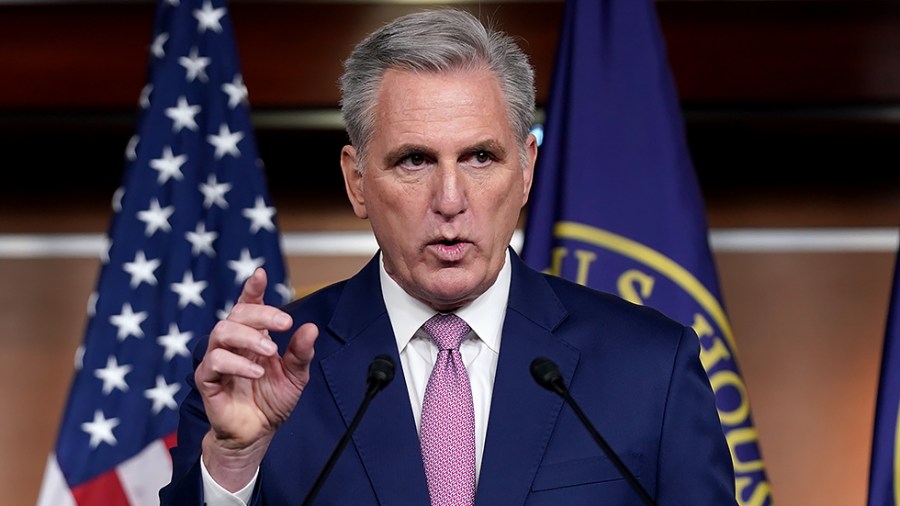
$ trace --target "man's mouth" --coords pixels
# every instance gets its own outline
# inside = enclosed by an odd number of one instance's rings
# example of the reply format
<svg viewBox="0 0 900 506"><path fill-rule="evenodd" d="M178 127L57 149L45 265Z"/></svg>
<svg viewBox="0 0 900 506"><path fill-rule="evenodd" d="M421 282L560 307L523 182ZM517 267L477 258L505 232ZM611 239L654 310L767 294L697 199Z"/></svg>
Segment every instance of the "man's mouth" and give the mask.
<svg viewBox="0 0 900 506"><path fill-rule="evenodd" d="M436 255L439 260L446 262L453 262L461 260L471 245L469 242L458 239L442 239L429 244L428 248Z"/></svg>

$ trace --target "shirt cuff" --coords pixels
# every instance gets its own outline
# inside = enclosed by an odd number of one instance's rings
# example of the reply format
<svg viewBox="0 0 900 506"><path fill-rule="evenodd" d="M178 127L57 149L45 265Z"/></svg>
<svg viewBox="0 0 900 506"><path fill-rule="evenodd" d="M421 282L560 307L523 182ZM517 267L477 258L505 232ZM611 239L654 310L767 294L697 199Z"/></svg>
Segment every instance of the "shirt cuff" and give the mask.
<svg viewBox="0 0 900 506"><path fill-rule="evenodd" d="M258 478L259 469L258 467L251 481L241 489L232 493L220 486L212 477L209 473L205 465L201 455L200 462L204 497L204 501L207 506L246 506L251 498L254 487Z"/></svg>

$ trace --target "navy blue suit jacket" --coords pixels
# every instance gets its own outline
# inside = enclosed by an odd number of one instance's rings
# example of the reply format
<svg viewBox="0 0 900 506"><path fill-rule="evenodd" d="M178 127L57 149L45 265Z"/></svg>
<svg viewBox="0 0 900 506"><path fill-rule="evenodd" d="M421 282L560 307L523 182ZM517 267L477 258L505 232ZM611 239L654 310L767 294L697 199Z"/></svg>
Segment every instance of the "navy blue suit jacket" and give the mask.
<svg viewBox="0 0 900 506"><path fill-rule="evenodd" d="M530 269L511 251L512 278L477 493L478 505L614 505L641 504L637 496L562 399L534 383L528 367L535 357L546 356L558 363L572 394L606 440L659 505L726 505L735 503L731 459L716 412L714 396L699 359L699 341L692 330L652 310ZM293 413L278 430L261 465L253 504L300 504L356 412L364 394L368 363L378 354L389 354L400 364L395 337L381 296L377 256L357 275L286 306L296 325L311 321L320 327L310 381ZM357 505L429 505L418 437L402 371L398 366L396 378L374 400L317 497L316 504ZM202 504L202 484L199 468L200 442L208 427L201 399L193 388L181 406L177 448L173 448L173 481L159 493L163 504ZM196 345L195 361L199 362L206 348L205 340ZM283 352L289 333L273 336Z"/></svg>

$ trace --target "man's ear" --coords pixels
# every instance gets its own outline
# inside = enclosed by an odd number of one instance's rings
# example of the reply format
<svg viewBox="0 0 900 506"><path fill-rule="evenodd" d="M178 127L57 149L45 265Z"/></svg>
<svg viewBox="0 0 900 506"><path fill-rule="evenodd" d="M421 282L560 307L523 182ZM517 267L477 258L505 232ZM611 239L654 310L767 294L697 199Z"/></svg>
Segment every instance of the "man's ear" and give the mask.
<svg viewBox="0 0 900 506"><path fill-rule="evenodd" d="M368 218L363 190L363 176L358 167L357 149L350 145L345 145L342 150L340 159L347 194L356 216L362 219Z"/></svg>
<svg viewBox="0 0 900 506"><path fill-rule="evenodd" d="M532 134L529 134L525 142L525 165L523 168L523 192L522 207L526 204L528 200L532 184L538 150L536 137Z"/></svg>

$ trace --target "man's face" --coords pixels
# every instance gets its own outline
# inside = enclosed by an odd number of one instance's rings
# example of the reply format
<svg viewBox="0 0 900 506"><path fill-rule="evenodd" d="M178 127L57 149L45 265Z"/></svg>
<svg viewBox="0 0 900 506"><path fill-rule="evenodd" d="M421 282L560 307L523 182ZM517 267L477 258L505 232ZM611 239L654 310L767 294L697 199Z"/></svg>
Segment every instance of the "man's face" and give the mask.
<svg viewBox="0 0 900 506"><path fill-rule="evenodd" d="M378 96L374 134L368 147L365 168L356 166L356 150L349 145L344 148L341 161L348 193L356 215L369 220L382 252L386 271L408 293L438 311L450 311L475 299L495 281L504 261L506 248L515 229L521 208L527 202L537 150L535 138L529 135L525 148L527 163L522 165L520 146L507 118L503 96L497 80L488 70L423 73L390 70L384 75Z"/></svg>

